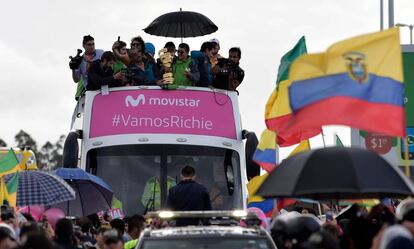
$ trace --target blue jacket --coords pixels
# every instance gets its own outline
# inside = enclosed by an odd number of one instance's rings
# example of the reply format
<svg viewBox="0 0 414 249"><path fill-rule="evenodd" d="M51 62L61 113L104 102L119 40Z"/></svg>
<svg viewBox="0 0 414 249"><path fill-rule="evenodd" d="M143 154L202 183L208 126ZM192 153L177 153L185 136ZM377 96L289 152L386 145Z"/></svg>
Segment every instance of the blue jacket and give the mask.
<svg viewBox="0 0 414 249"><path fill-rule="evenodd" d="M198 83L197 86L203 87L207 87L211 85L212 85L213 80L212 69L211 64L209 58L200 51L191 51L191 58L195 61L198 66L199 71L200 75L200 78Z"/></svg>
<svg viewBox="0 0 414 249"><path fill-rule="evenodd" d="M211 210L212 208L209 194L206 188L202 185L192 180L182 180L175 186L170 189L167 201L167 207L175 211L200 211ZM176 224L177 226L190 225L197 225L199 220L197 219L179 219Z"/></svg>

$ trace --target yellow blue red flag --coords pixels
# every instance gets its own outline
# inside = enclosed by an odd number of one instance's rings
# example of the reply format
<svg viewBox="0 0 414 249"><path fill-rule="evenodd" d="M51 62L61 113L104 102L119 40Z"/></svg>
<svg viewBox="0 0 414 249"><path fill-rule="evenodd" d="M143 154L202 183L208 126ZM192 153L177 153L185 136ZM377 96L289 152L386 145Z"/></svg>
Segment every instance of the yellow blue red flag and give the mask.
<svg viewBox="0 0 414 249"><path fill-rule="evenodd" d="M261 137L259 143L253 156L253 160L268 172L272 171L276 166L276 133L273 131L266 129L262 132Z"/></svg>
<svg viewBox="0 0 414 249"><path fill-rule="evenodd" d="M291 50L284 55L281 60L278 72L277 85L267 102L265 110L265 121L268 129L276 131L277 135L277 144L281 147L293 145L298 143L307 138L315 136L321 133L321 128L316 128L306 129L299 131L294 134L285 134L281 128L288 123L292 115L288 92L288 88L292 82L288 77L289 71L293 62L302 55L307 53L305 37L302 37Z"/></svg>
<svg viewBox="0 0 414 249"><path fill-rule="evenodd" d="M309 140L305 140L303 141L290 153L288 157L290 157L301 152L307 151L310 150L310 144Z"/></svg>
<svg viewBox="0 0 414 249"><path fill-rule="evenodd" d="M248 192L249 196L247 201L248 203L248 208L253 207L259 208L260 209L264 212L267 217L270 217L272 213L274 207L275 201L272 199L265 199L259 196L255 195L256 192L268 175L268 173L266 173L266 174L258 176L256 176L249 181L247 185Z"/></svg>
<svg viewBox="0 0 414 249"><path fill-rule="evenodd" d="M289 88L290 105L294 114L288 124L283 128L283 132L287 137L305 129L318 128L324 125L333 125L337 124L350 126L354 128L395 136L405 136L404 91L402 65L402 55L398 28L393 28L385 31L355 37L332 45L325 53L305 55L295 60L290 70L289 79L293 82Z"/></svg>

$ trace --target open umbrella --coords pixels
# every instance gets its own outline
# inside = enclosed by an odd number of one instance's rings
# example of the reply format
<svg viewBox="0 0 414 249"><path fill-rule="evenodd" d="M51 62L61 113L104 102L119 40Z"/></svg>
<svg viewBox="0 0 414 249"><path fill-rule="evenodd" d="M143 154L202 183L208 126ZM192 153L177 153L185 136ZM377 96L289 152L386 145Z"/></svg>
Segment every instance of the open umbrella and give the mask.
<svg viewBox="0 0 414 249"><path fill-rule="evenodd" d="M111 204L113 195L113 190L109 185L100 178L94 175L90 174L79 168L59 168L54 173L65 180L76 192L76 198L77 199L53 205L53 207L58 208L64 211L66 215L79 217L82 216L86 216L97 212L111 208Z"/></svg>
<svg viewBox="0 0 414 249"><path fill-rule="evenodd" d="M16 205L18 206L39 205L52 205L57 203L75 199L75 192L64 180L57 176L53 174L48 173L39 171L22 171L14 173L19 175L19 180L18 185ZM6 175L6 183L12 178L14 174Z"/></svg>
<svg viewBox="0 0 414 249"><path fill-rule="evenodd" d="M146 27L144 31L149 34L158 36L183 38L188 37L194 37L206 35L214 32L218 30L218 27L207 17L199 13L195 12L187 11L182 11L180 8L180 11L172 12L162 15L157 18Z"/></svg>
<svg viewBox="0 0 414 249"><path fill-rule="evenodd" d="M265 197L297 197L308 198L316 200L341 199L363 199L372 198L381 199L387 197L401 197L414 195L414 187L407 177L405 177L399 169L391 165L381 157L375 153L364 149L356 148L329 147L327 148L313 150L301 153L284 160L267 178L258 190L257 195Z"/></svg>

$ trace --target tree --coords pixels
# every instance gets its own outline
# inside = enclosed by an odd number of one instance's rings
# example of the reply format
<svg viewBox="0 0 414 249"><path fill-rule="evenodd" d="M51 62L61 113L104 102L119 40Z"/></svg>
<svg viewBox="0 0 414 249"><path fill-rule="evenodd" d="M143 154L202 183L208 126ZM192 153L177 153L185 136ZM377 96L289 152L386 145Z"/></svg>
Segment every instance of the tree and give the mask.
<svg viewBox="0 0 414 249"><path fill-rule="evenodd" d="M66 137L65 135L61 135L57 141L57 142L53 144L49 141L44 144L41 149L39 153L38 160L38 165L39 169L48 170L53 170L59 167L61 167L63 158L63 145Z"/></svg>
<svg viewBox="0 0 414 249"><path fill-rule="evenodd" d="M34 151L35 155L37 152L37 144L36 142L29 134L22 130L20 130L18 134L15 135L15 140L17 147L21 148L30 147L30 149Z"/></svg>
<svg viewBox="0 0 414 249"><path fill-rule="evenodd" d="M53 147L54 147L48 140L41 148L37 158L38 158L37 162L38 166L39 169L48 170L50 169L50 165L52 160Z"/></svg>
<svg viewBox="0 0 414 249"><path fill-rule="evenodd" d="M54 149L52 155L52 169L56 169L57 168L62 167L63 157L63 148L66 137L65 135L61 135L56 143L55 142Z"/></svg>
<svg viewBox="0 0 414 249"><path fill-rule="evenodd" d="M0 147L7 147L7 144L4 140L0 139Z"/></svg>

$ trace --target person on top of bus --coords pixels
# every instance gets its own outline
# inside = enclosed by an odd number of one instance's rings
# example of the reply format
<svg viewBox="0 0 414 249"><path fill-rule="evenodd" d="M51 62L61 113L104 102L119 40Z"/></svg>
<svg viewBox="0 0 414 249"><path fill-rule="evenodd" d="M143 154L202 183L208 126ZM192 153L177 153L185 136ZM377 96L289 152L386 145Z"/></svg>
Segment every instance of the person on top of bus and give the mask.
<svg viewBox="0 0 414 249"><path fill-rule="evenodd" d="M190 47L185 43L181 43L178 48L177 52L179 57L175 61L172 67L174 81L174 85L181 86L179 85L186 86L193 86L197 85L200 77L197 64L195 63L189 55Z"/></svg>
<svg viewBox="0 0 414 249"><path fill-rule="evenodd" d="M218 39L216 38L214 38L209 41L210 42L213 44L214 48L212 54L213 54L211 59L210 60L213 71L213 75L214 74L218 73L214 71L214 69L218 62L218 59L224 58L219 54L220 46L220 44Z"/></svg>
<svg viewBox="0 0 414 249"><path fill-rule="evenodd" d="M212 74L210 58L212 58L213 54L212 54L214 47L213 43L209 42L204 42L201 47L200 51L192 51L191 53L191 57L197 64L199 71L200 75L200 79L198 85L198 86L205 87L210 87L212 84L213 76Z"/></svg>
<svg viewBox="0 0 414 249"><path fill-rule="evenodd" d="M129 55L131 59L131 62L129 66L129 73L128 77L132 85L153 85L162 84L162 80L160 80L160 74L156 67L150 67L148 62L144 61L144 57L142 52L137 50L131 50ZM151 74L147 70L152 70ZM153 78L149 77L152 74Z"/></svg>
<svg viewBox="0 0 414 249"><path fill-rule="evenodd" d="M176 47L175 45L171 40L164 45L164 48L167 48L167 52L171 53L174 57L173 59L173 63L177 58L175 54L176 54ZM156 61L158 66L164 73L168 72L168 69L167 72L165 68L163 68L163 65L159 57Z"/></svg>
<svg viewBox="0 0 414 249"><path fill-rule="evenodd" d="M89 78L89 82L87 86L87 90L96 90L100 89L102 85L107 85L110 87L117 87L122 85L122 81L126 80L123 72L118 72L114 74L112 69L113 63L114 65L115 58L114 54L110 51L105 51L102 55L101 59L93 62L89 70L88 76Z"/></svg>
<svg viewBox="0 0 414 249"><path fill-rule="evenodd" d="M95 42L93 37L89 35L84 35L82 45L85 50L85 51L82 57L82 61L79 66L78 69L72 69L72 78L75 83L77 83L81 80L82 80L85 88L87 87L88 83L88 70L91 65L93 61L99 60L104 52L104 51L100 49L95 49Z"/></svg>
<svg viewBox="0 0 414 249"><path fill-rule="evenodd" d="M155 56L155 50L156 50L154 45L150 42L146 42L145 44L145 48L144 55L146 59L151 61L155 63L156 63L154 56Z"/></svg>
<svg viewBox="0 0 414 249"><path fill-rule="evenodd" d="M174 56L176 52L176 47L174 43L171 41L170 41L166 43L164 47L165 48L167 48L168 52L172 53Z"/></svg>
<svg viewBox="0 0 414 249"><path fill-rule="evenodd" d="M138 36L137 37L133 37L131 40L131 42L130 46L131 50L137 50L143 52L144 52L145 48L145 43L143 39L141 38L143 37Z"/></svg>
<svg viewBox="0 0 414 249"><path fill-rule="evenodd" d="M123 59L126 55L127 57L127 50L126 46L127 44L123 41L115 41L112 47L112 50L115 56L115 60L112 70L113 68L113 72L116 73L120 71L124 71L124 73L127 69L127 67L123 61Z"/></svg>
<svg viewBox="0 0 414 249"><path fill-rule="evenodd" d="M114 50L114 47L119 47L119 44L117 44L121 41L116 41L113 46L113 51L116 57L117 58L123 62L128 68L131 62L130 55L133 51L139 51L143 53L145 48L144 42L142 38L139 36L138 36L131 39L130 47L131 47L129 50L125 48L125 52L124 54L122 50Z"/></svg>
<svg viewBox="0 0 414 249"><path fill-rule="evenodd" d="M221 89L235 91L236 89L244 79L244 70L240 68L239 63L241 56L241 51L239 47L234 47L229 50L229 59L220 59L216 67L218 72L213 82L213 87Z"/></svg>
<svg viewBox="0 0 414 249"><path fill-rule="evenodd" d="M155 82L159 80L161 78L161 74L160 69L157 64L154 57L155 53L155 47L152 43L148 42L146 43L145 44L145 50L143 59L145 66L145 72L147 80L151 82Z"/></svg>

